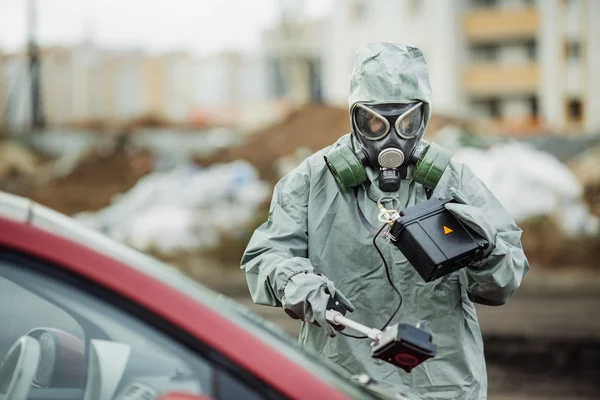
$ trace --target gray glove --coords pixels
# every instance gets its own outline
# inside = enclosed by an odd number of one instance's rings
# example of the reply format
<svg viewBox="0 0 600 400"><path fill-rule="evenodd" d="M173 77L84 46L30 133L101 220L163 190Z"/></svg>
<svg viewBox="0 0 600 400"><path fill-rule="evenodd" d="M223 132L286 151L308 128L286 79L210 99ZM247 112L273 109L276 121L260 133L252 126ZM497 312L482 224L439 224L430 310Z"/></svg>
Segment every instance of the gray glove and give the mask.
<svg viewBox="0 0 600 400"><path fill-rule="evenodd" d="M492 225L484 211L480 208L471 205L454 203L446 203L445 207L459 220L489 241L490 245L486 251L484 257L490 254L495 247L497 231L495 227Z"/></svg>
<svg viewBox="0 0 600 400"><path fill-rule="evenodd" d="M329 300L333 297L340 302L348 311L352 312L355 308L349 300L340 292L335 287L332 281L325 277L314 273L300 273L292 277L285 286L282 301L283 308L290 317L312 323L323 328L330 337L336 336L335 329L326 319L325 314Z"/></svg>

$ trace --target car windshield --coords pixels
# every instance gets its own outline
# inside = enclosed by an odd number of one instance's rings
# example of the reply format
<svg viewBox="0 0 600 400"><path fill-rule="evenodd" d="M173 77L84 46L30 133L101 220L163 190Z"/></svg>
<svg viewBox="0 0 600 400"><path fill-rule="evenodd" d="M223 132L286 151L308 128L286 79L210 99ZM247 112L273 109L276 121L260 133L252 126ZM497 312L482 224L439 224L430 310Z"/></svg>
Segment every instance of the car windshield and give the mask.
<svg viewBox="0 0 600 400"><path fill-rule="evenodd" d="M353 379L351 375L345 370L314 352L304 348L296 341L275 324L265 320L233 300L208 288L184 274L176 268L123 244L87 227L64 215L42 206L36 205L33 222L36 225L71 239L121 262L161 281L218 312L305 368L354 398L364 398L368 394L373 398L384 399L388 398L399 399L389 394L379 393Z"/></svg>

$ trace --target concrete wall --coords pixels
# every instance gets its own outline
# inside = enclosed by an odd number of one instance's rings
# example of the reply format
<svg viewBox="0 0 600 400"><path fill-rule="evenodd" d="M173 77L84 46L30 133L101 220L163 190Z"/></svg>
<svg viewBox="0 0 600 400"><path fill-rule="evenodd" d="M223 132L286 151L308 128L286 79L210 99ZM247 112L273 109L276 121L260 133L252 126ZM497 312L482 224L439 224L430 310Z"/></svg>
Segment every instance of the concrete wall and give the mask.
<svg viewBox="0 0 600 400"><path fill-rule="evenodd" d="M600 133L600 1L590 0L585 1L586 9L586 16L584 26L586 30L586 39L583 43L584 54L587 58L586 66L583 73L585 77L584 92L584 96L587 106L584 112L585 121L584 126L586 132L596 134Z"/></svg>
<svg viewBox="0 0 600 400"><path fill-rule="evenodd" d="M90 75L90 70L97 61L98 57L97 51L92 47L87 45L82 45L78 51L72 53L71 57L76 68L73 69L71 77L73 84L73 92L71 98L72 102L71 107L72 117L70 118L74 121L82 121L88 119L91 112L92 114L90 92L91 88Z"/></svg>
<svg viewBox="0 0 600 400"><path fill-rule="evenodd" d="M24 54L7 56L3 64L3 71L1 71L3 78L6 83L5 88L5 95L7 99L5 120L6 127L10 130L15 132L19 132L29 127L31 118L31 108L29 74L26 60Z"/></svg>
<svg viewBox="0 0 600 400"><path fill-rule="evenodd" d="M587 0L582 0L571 3L564 3L559 0L545 0L538 2L541 14L542 29L540 33L539 62L541 72L539 93L541 114L547 124L556 132L579 131L596 133L600 131L600 115L594 111L600 109L600 79L597 72L600 68L600 2ZM582 125L569 124L567 104L570 98L580 99L582 103ZM579 42L581 46L579 57L566 57L565 48L568 41Z"/></svg>
<svg viewBox="0 0 600 400"><path fill-rule="evenodd" d="M198 108L226 107L229 102L230 97L229 82L229 68L226 59L219 57L206 57L199 60L196 67L198 76L196 81L195 102Z"/></svg>
<svg viewBox="0 0 600 400"><path fill-rule="evenodd" d="M165 57L164 91L164 115L167 119L175 121L184 121L188 119L193 108L197 76L196 71L196 62L192 57L185 55L173 55Z"/></svg>
<svg viewBox="0 0 600 400"><path fill-rule="evenodd" d="M433 93L433 109L435 113L466 117L470 115L467 104L466 97L461 80L462 72L468 58L468 51L463 33L460 28L461 20L461 15L464 11L467 0L441 1L425 1L421 21L415 21L423 24L424 31L419 33L430 40L423 43L423 50L429 66L431 82Z"/></svg>
<svg viewBox="0 0 600 400"><path fill-rule="evenodd" d="M540 15L540 32L538 42L538 63L541 67L539 79L539 103L540 115L544 123L554 131L560 131L565 125L564 95L565 90L563 46L557 45L562 42L563 23L564 19L560 7L560 0L543 0L538 3Z"/></svg>
<svg viewBox="0 0 600 400"><path fill-rule="evenodd" d="M7 82L4 75L4 65L5 63L4 56L0 51L0 132L2 132L4 128L6 128L5 118L5 114L7 106L8 96L8 91Z"/></svg>
<svg viewBox="0 0 600 400"><path fill-rule="evenodd" d="M530 104L527 98L507 98L502 102L501 109L502 114L503 118L518 120L526 119L531 115L530 108Z"/></svg>
<svg viewBox="0 0 600 400"><path fill-rule="evenodd" d="M144 82L144 76L142 73L144 60L139 56L134 55L132 56L125 56L114 61L119 64L116 73L115 97L113 101L116 103L115 113L116 112L115 118L118 120L127 120L135 118L146 111L144 107L144 94L143 90L144 86L147 82ZM159 79L157 76L150 79Z"/></svg>

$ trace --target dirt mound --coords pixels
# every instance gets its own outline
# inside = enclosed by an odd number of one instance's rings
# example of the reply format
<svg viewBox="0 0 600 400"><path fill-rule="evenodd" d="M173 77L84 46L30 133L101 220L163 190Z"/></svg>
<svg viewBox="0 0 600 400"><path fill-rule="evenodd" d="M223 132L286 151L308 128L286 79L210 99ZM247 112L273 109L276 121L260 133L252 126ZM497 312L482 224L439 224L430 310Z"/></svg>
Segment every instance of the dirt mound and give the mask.
<svg viewBox="0 0 600 400"><path fill-rule="evenodd" d="M284 121L257 132L250 134L243 144L219 151L207 159L197 161L202 166L207 166L216 163L223 163L241 159L248 161L257 167L262 179L273 181L277 180L277 174L274 164L277 159L294 152L297 148L306 147L314 151L321 149L332 143L350 130L348 114L347 110L327 106L309 105L290 114Z"/></svg>
<svg viewBox="0 0 600 400"><path fill-rule="evenodd" d="M41 160L41 158L32 151L15 141L5 140L0 140L0 179L7 179L13 177L30 177L34 175L37 167Z"/></svg>
<svg viewBox="0 0 600 400"><path fill-rule="evenodd" d="M59 161L49 161L37 177L36 182L11 186L9 191L16 194L27 197L41 204L68 215L84 211L100 209L109 205L113 196L128 190L144 175L150 171L152 162L150 153L145 150L132 147L126 137L111 138L101 145L90 148L86 150L76 158Z"/></svg>
<svg viewBox="0 0 600 400"><path fill-rule="evenodd" d="M91 148L84 152L74 164L69 172L63 176L53 179L52 185L78 184L89 185L123 184L127 186L137 181L140 176L148 172L151 167L151 156L149 152L143 149L129 147L127 143L117 143L109 143L102 147L97 147Z"/></svg>

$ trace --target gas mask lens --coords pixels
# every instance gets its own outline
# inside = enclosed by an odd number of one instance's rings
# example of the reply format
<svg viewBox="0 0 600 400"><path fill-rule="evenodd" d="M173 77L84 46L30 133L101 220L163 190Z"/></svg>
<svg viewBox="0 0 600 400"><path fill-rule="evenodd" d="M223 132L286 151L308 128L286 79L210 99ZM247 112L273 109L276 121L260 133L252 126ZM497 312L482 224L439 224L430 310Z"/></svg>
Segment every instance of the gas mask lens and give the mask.
<svg viewBox="0 0 600 400"><path fill-rule="evenodd" d="M377 140L382 138L388 134L393 123L394 129L401 138L410 139L414 137L418 134L423 122L423 103L413 103L411 104L394 104L372 105L357 104L354 110L354 120L357 131L360 135L369 140Z"/></svg>
<svg viewBox="0 0 600 400"><path fill-rule="evenodd" d="M422 125L423 119L423 103L418 103L397 119L395 123L395 129L398 134L402 137L406 139L411 139L417 135Z"/></svg>
<svg viewBox="0 0 600 400"><path fill-rule="evenodd" d="M361 105L357 105L354 115L356 126L359 134L369 140L376 140L381 138L388 133L390 126L387 120L373 111Z"/></svg>

